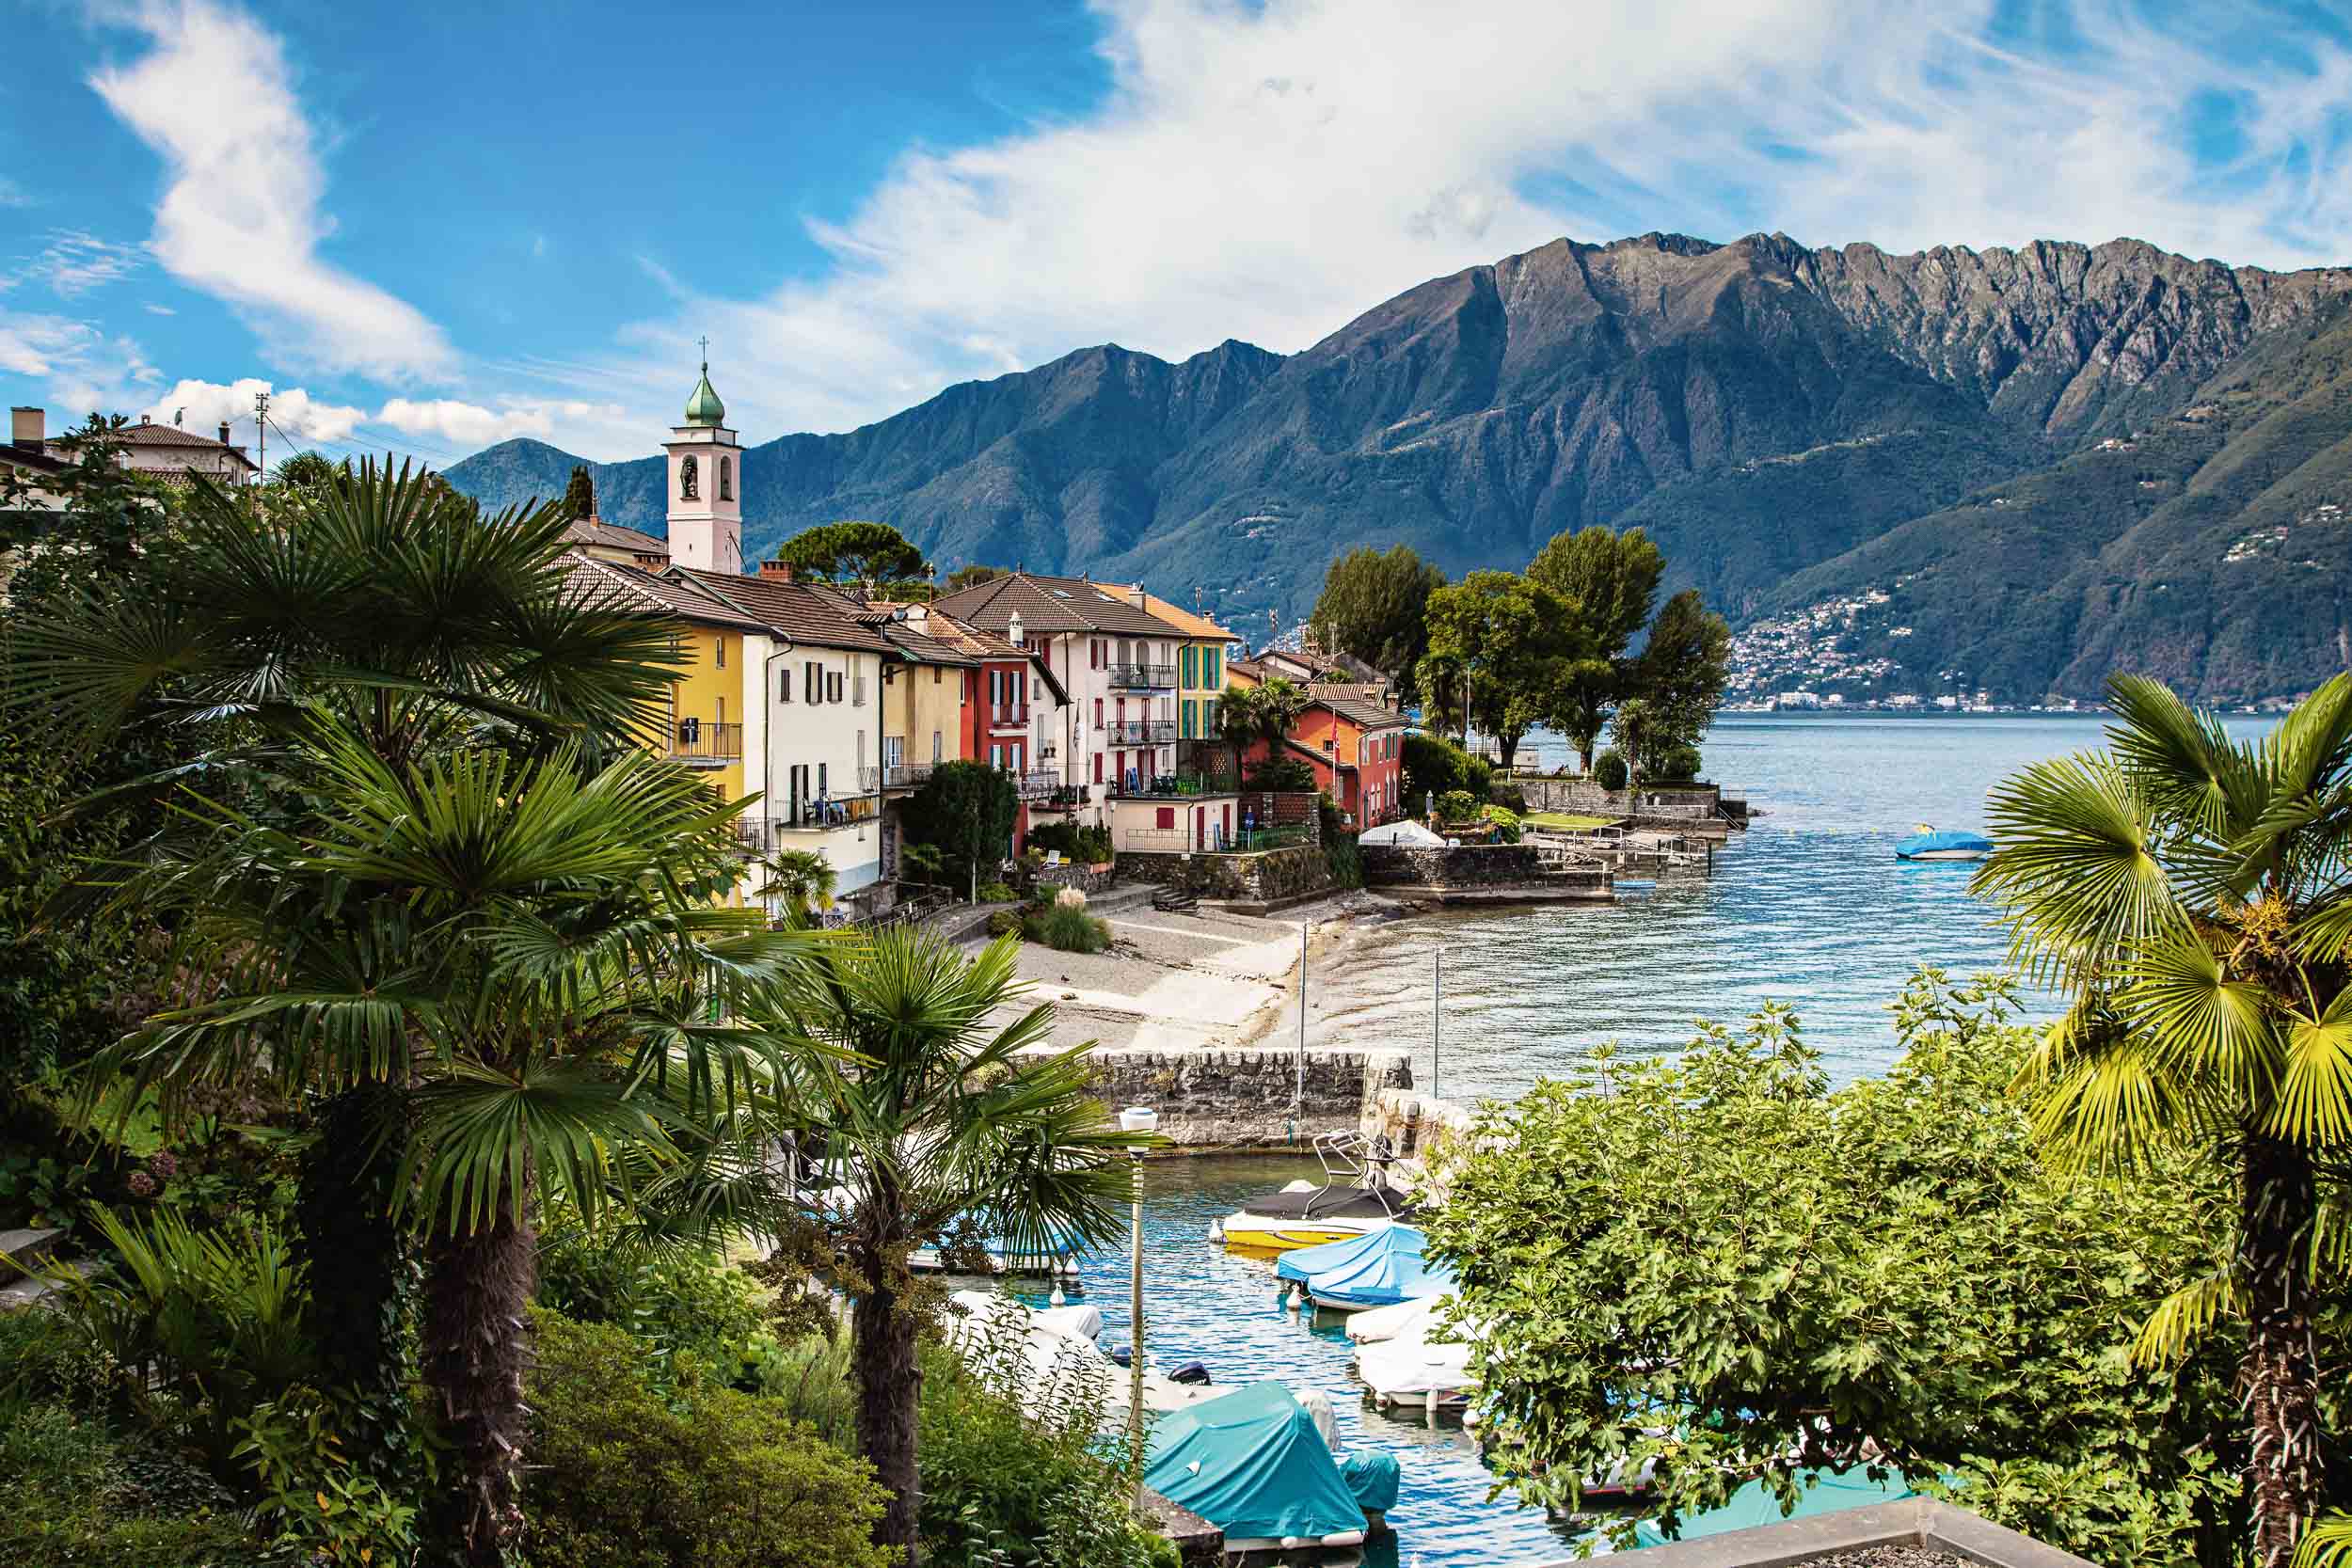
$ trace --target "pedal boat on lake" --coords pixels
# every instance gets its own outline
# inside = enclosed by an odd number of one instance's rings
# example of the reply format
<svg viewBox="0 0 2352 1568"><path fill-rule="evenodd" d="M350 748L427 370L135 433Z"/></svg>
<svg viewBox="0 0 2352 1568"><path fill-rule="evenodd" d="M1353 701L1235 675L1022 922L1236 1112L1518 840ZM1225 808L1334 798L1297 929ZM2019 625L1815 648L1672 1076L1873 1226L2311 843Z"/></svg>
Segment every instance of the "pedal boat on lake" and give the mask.
<svg viewBox="0 0 2352 1568"><path fill-rule="evenodd" d="M1921 822L1915 834L1898 842L1895 852L1899 860L1920 863L1981 861L1994 850L1993 841L1981 834L1961 830L1937 830Z"/></svg>
<svg viewBox="0 0 2352 1568"><path fill-rule="evenodd" d="M1212 1237L1232 1249L1267 1254L1360 1237L1410 1218L1417 1207L1409 1197L1387 1184L1385 1169L1394 1157L1384 1139L1366 1140L1353 1131L1318 1134L1313 1147L1327 1175L1323 1183L1298 1180L1275 1192L1254 1198L1213 1227Z"/></svg>

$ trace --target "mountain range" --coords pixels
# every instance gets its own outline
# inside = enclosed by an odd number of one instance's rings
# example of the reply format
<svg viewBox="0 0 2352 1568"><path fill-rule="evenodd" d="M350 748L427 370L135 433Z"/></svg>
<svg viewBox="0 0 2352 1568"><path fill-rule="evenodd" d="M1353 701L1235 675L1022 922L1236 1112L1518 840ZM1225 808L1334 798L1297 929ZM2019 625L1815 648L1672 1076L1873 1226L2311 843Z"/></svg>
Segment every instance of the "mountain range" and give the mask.
<svg viewBox="0 0 2352 1568"><path fill-rule="evenodd" d="M1695 586L1796 680L1874 693L1986 688L2010 700L2093 696L2109 670L2143 669L2209 701L2241 702L2301 691L2347 662L2344 586L2352 500L2352 268L2278 273L2174 256L2135 240L1894 255L1866 245L1815 250L1776 233L1719 244L1655 233L1598 245L1565 241L1421 284L1290 356L1231 341L1177 363L1104 344L1012 375L953 387L903 413L841 436L791 435L747 449L742 465L747 560L804 527L852 515L895 523L945 569L968 562L1136 579L1242 629L1304 615L1332 555L1354 545L1409 544L1449 572L1521 564L1555 531L1597 522L1646 528L1669 555L1669 589ZM576 458L544 443L516 439L453 465L449 481L492 506L560 494ZM605 519L661 532L660 459L591 466Z"/></svg>

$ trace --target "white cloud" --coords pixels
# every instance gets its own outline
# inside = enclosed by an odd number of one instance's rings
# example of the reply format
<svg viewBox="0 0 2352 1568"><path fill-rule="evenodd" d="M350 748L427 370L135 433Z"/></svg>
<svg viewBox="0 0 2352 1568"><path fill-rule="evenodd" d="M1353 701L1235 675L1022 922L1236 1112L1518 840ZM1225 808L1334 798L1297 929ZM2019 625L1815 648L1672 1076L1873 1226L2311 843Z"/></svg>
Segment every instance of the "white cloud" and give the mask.
<svg viewBox="0 0 2352 1568"><path fill-rule="evenodd" d="M368 416L363 408L334 404L313 396L302 388L279 389L261 378L244 378L229 385L185 378L138 410L158 422L171 422L176 415L186 428L203 432L228 420L235 436L253 445L257 394L270 393L269 418L273 443L284 439L343 443Z"/></svg>
<svg viewBox="0 0 2352 1568"><path fill-rule="evenodd" d="M38 254L26 258L6 277L6 286L26 281L38 283L61 299L72 300L131 275L145 260L142 246L105 240L81 230L54 230L47 237L48 242Z"/></svg>
<svg viewBox="0 0 2352 1568"><path fill-rule="evenodd" d="M20 184L4 175L0 175L0 208L22 207L32 205L32 198Z"/></svg>
<svg viewBox="0 0 2352 1568"><path fill-rule="evenodd" d="M609 420L627 418L625 411L612 406L573 401L551 403L513 403L495 409L453 399L421 401L396 397L385 404L373 421L417 437L436 437L464 446L482 446L521 436L548 439L554 433L559 420Z"/></svg>
<svg viewBox="0 0 2352 1568"><path fill-rule="evenodd" d="M146 35L153 48L135 63L96 71L89 83L121 119L167 161L167 185L157 211L152 252L175 277L231 303L284 363L396 381L446 376L454 367L454 355L437 327L405 301L324 261L317 252L334 226L322 208L326 181L280 41L248 16L207 0L145 0L117 18Z"/></svg>
<svg viewBox="0 0 2352 1568"><path fill-rule="evenodd" d="M885 415L961 377L989 375L1104 340L1177 356L1233 337L1295 351L1413 283L1568 235L1596 240L1655 227L1720 238L1774 227L1818 245L1865 239L1897 249L2124 235L2239 261L2302 264L2352 253L2351 135L2328 119L2352 87L2352 60L2312 29L2272 26L2260 68L2231 63L2233 28L2152 24L2122 0L2062 7L2068 38L2025 55L1987 46L1996 0L1897 0L1863 8L1800 0L1584 0L1431 6L1423 0L1100 0L1112 89L1093 112L957 151L910 150L846 220L811 225L835 263L827 277L745 295L732 279L674 276L677 258L640 260L679 299L674 316L622 330L643 378L690 376L693 337L712 335L714 377L753 440L791 429L835 429ZM2201 96L2236 104L2243 146L2226 167L2198 170L2185 145L2185 106Z"/></svg>

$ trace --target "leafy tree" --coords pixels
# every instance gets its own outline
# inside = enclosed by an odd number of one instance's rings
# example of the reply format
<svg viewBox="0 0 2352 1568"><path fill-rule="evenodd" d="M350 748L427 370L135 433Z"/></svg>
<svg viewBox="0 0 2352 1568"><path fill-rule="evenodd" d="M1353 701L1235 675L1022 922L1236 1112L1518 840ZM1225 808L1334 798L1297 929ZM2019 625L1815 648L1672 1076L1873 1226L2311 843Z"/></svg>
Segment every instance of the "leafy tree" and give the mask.
<svg viewBox="0 0 2352 1568"><path fill-rule="evenodd" d="M1662 554L1640 528L1617 534L1603 525L1553 536L1530 562L1527 575L1573 606L1581 649L1559 673L1545 717L1577 747L1581 768L1590 772L1595 743L1606 725L1611 708L1625 695L1628 684L1627 651L1649 618L1665 564Z"/></svg>
<svg viewBox="0 0 2352 1568"><path fill-rule="evenodd" d="M1288 680L1278 676L1253 688L1231 688L1224 693L1217 708L1217 738L1233 750L1233 779L1243 778L1246 754L1255 747L1265 747L1264 767L1274 767L1285 760L1285 746L1300 718L1313 702L1312 694ZM1282 788L1278 783L1257 787Z"/></svg>
<svg viewBox="0 0 2352 1568"><path fill-rule="evenodd" d="M1399 545L1383 553L1365 546L1349 550L1332 562L1308 624L1318 646L1328 651L1344 652L1395 676L1406 702L1420 700L1414 682L1428 643L1428 600L1445 583L1444 575L1406 546Z"/></svg>
<svg viewBox="0 0 2352 1568"><path fill-rule="evenodd" d="M1033 1006L998 1029L986 1021L1023 1000L1015 938L1001 939L970 959L932 934L900 927L860 946L827 943L778 989L762 1019L773 1032L795 1040L787 1102L796 1108L802 1132L838 1160L848 1192L827 1228L850 1295L860 1443L892 1498L876 1540L914 1557L920 1484L916 1440L918 1289L906 1262L913 1249L936 1243L967 1214L1016 1251L1045 1251L1063 1242L1098 1243L1119 1234L1132 1179L1123 1154L1140 1141L1118 1130L1091 1094L1090 1042L1057 1052L1031 1053L1051 1038L1052 1007Z"/></svg>
<svg viewBox="0 0 2352 1568"><path fill-rule="evenodd" d="M569 520L580 521L596 516L594 480L585 466L576 465L571 470L564 494L560 504L563 516Z"/></svg>
<svg viewBox="0 0 2352 1568"><path fill-rule="evenodd" d="M1730 632L1724 619L1706 610L1696 591L1686 590L1671 597L1659 610L1641 656L1633 663L1628 687L1646 703L1652 716L1653 751L1673 745L1692 746L1703 737L1722 699L1727 676Z"/></svg>
<svg viewBox="0 0 2352 1568"><path fill-rule="evenodd" d="M933 847L941 852L946 867L964 869L972 901L977 902L977 872L984 862L993 863L1008 853L1018 811L1018 794L1009 775L977 761L959 760L940 763L903 807L905 830L911 843Z"/></svg>
<svg viewBox="0 0 2352 1568"><path fill-rule="evenodd" d="M1566 664L1589 651L1580 641L1571 606L1555 592L1525 577L1499 571L1474 571L1459 583L1438 588L1428 598L1428 650L1422 660L1424 690L1442 692L1449 677L1466 693L1465 731L1471 721L1498 741L1505 768L1510 767L1521 736L1544 718Z"/></svg>
<svg viewBox="0 0 2352 1568"><path fill-rule="evenodd" d="M1409 732L1404 738L1400 758L1405 803L1408 810L1422 809L1437 798L1460 789L1482 800L1488 799L1491 784L1491 766L1441 736Z"/></svg>
<svg viewBox="0 0 2352 1568"><path fill-rule="evenodd" d="M1611 728L1616 750L1627 762L1629 772L1628 787L1638 790L1650 754L1656 748L1658 724L1651 705L1645 698L1635 697L1621 702L1612 716Z"/></svg>
<svg viewBox="0 0 2352 1568"><path fill-rule="evenodd" d="M2216 1218L2228 1247L2217 1269L2180 1287L2150 1318L2137 1350L2152 1361L2195 1354L2223 1320L2246 1326L2240 1365L2256 1560L2265 1568L2283 1568L2326 1496L2328 1423L2313 1322L2315 1291L2342 1284L2352 1248L2352 677L2339 674L2321 686L2261 742L2232 742L2217 716L2191 710L2156 681L2122 675L2110 681L2108 748L2028 767L1994 790L1987 813L2000 846L1974 884L2005 906L2016 958L2071 998L2019 1077L2041 1100L2036 1127L2059 1158L2078 1167L2141 1170L2189 1158L2224 1173L2235 1192L2234 1212Z"/></svg>
<svg viewBox="0 0 2352 1568"><path fill-rule="evenodd" d="M1009 575L1008 570L1001 567L978 564L967 564L956 568L946 575L940 585L942 593L953 593L971 586L994 580Z"/></svg>
<svg viewBox="0 0 2352 1568"><path fill-rule="evenodd" d="M1592 779L1605 789L1613 791L1625 789L1629 782L1630 770L1623 755L1613 749L1601 752L1593 761L1590 771Z"/></svg>
<svg viewBox="0 0 2352 1568"><path fill-rule="evenodd" d="M918 549L891 526L873 521L843 520L806 530L783 544L777 554L801 578L873 586L926 577L930 569Z"/></svg>
<svg viewBox="0 0 2352 1568"><path fill-rule="evenodd" d="M352 473L347 461L339 465L315 451L306 450L295 453L280 462L271 475L274 484L283 489L313 490L347 481Z"/></svg>
<svg viewBox="0 0 2352 1568"><path fill-rule="evenodd" d="M2227 1564L2242 1542L2248 1509L2230 1467L2233 1354L2217 1335L2161 1377L2130 1365L2136 1321L2204 1269L2232 1202L2194 1151L2170 1149L2137 1179L2093 1187L2050 1170L2033 1131L2044 1101L2004 1092L2034 1049L2000 980L1956 988L1929 971L1907 986L1895 1014L1904 1055L1889 1073L1836 1089L1787 1008L1766 1006L1740 1034L1708 1026L1682 1056L1629 1060L1597 1047L1568 1081L1544 1083L1514 1105L1491 1107L1454 1147L1449 1202L1428 1221L1432 1252L1458 1271L1456 1319L1479 1324L1472 1364L1497 1469L1522 1497L1573 1507L1581 1488L1654 1459L1657 1505L1670 1522L1717 1505L1750 1474L1792 1500L1806 1472L1879 1463L2004 1523L2111 1565ZM2340 1294L2323 1341L2334 1355L2352 1348Z"/></svg>

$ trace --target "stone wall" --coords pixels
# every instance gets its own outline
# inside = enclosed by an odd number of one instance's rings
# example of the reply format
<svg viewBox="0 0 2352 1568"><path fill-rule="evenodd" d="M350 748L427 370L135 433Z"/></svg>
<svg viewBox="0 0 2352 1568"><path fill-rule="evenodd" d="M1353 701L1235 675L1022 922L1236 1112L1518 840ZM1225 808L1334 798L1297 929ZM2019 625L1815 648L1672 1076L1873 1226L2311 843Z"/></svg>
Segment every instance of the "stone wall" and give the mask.
<svg viewBox="0 0 2352 1568"><path fill-rule="evenodd" d="M1540 881L1545 875L1538 849L1531 845L1466 845L1455 847L1431 847L1364 845L1360 848L1367 884L1464 888L1523 884Z"/></svg>
<svg viewBox="0 0 2352 1568"><path fill-rule="evenodd" d="M1187 1149L1298 1148L1303 1151L1318 1132L1360 1127L1382 1093L1410 1090L1410 1057L1398 1052L1313 1051L1307 1053L1303 1114L1293 1116L1299 1056L1295 1049L1225 1048L1183 1051L1098 1051L1089 1058L1096 1074L1095 1095L1114 1112L1126 1105L1144 1105L1159 1110L1161 1133Z"/></svg>
<svg viewBox="0 0 2352 1568"><path fill-rule="evenodd" d="M1469 1134L1472 1113L1464 1105L1425 1096L1407 1087L1386 1087L1376 1090L1368 1100L1358 1128L1366 1138L1386 1137L1398 1157L1390 1171L1391 1182L1410 1188L1428 1188L1433 1196L1443 1196L1445 1157Z"/></svg>
<svg viewBox="0 0 2352 1568"><path fill-rule="evenodd" d="M1534 778L1520 777L1496 786L1521 790L1529 810L1606 816L1652 815L1713 816L1720 791L1713 784L1644 784L1639 790L1605 790L1587 777Z"/></svg>
<svg viewBox="0 0 2352 1568"><path fill-rule="evenodd" d="M1299 845L1251 854L1183 854L1168 852L1120 850L1116 862L1121 879L1181 888L1204 898L1247 903L1271 903L1331 890L1328 863L1320 846Z"/></svg>
<svg viewBox="0 0 2352 1568"><path fill-rule="evenodd" d="M1039 868L1034 880L1041 896L1050 895L1051 890L1074 886L1090 896L1108 890L1115 883L1116 871L1110 867L1097 872L1084 865L1065 862L1061 865Z"/></svg>

